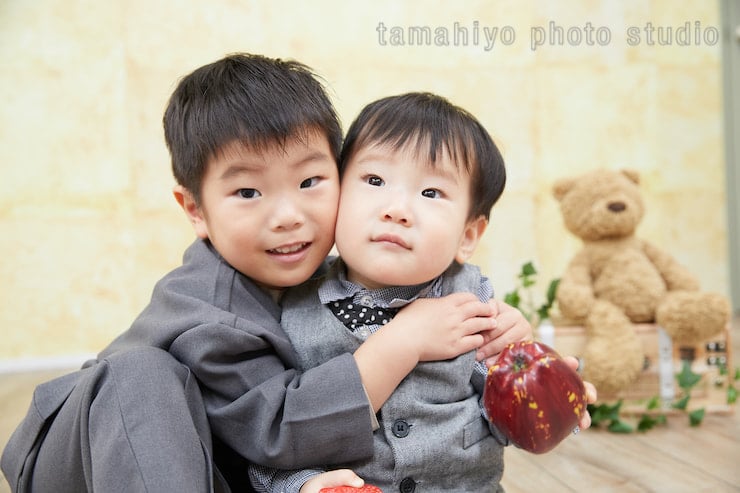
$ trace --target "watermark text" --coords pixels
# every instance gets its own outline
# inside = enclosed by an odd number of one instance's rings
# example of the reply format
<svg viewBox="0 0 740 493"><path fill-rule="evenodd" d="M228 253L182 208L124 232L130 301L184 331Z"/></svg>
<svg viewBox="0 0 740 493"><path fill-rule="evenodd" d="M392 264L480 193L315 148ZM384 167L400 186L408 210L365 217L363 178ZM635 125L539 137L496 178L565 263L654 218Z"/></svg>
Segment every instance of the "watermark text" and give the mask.
<svg viewBox="0 0 740 493"><path fill-rule="evenodd" d="M510 25L488 25L476 20L470 23L453 22L448 25L409 25L403 26L387 24L381 20L376 26L377 44L383 47L477 47L489 52L499 47L511 46L525 41L532 52L546 47L603 47L611 45L619 40L629 46L714 46L720 42L720 32L717 27L704 25L701 21L686 21L678 25L661 25L648 21L641 25L635 25L616 30L607 26L587 22L577 25L564 25L551 21L543 25L530 26L521 40L517 28Z"/></svg>

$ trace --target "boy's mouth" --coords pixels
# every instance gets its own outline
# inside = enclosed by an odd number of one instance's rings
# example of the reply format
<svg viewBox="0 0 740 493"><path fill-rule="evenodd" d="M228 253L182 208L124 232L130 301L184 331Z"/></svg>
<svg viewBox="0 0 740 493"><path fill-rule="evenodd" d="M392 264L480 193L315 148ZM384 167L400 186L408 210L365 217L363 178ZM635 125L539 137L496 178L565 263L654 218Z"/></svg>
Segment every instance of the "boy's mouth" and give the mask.
<svg viewBox="0 0 740 493"><path fill-rule="evenodd" d="M410 245L399 236L390 234L383 234L372 238L372 242L381 243L395 245L404 249L410 250L411 249Z"/></svg>
<svg viewBox="0 0 740 493"><path fill-rule="evenodd" d="M282 246L272 249L268 250L268 253L273 254L277 254L284 255L293 254L303 250L307 248L311 244L308 242L300 242L292 244Z"/></svg>

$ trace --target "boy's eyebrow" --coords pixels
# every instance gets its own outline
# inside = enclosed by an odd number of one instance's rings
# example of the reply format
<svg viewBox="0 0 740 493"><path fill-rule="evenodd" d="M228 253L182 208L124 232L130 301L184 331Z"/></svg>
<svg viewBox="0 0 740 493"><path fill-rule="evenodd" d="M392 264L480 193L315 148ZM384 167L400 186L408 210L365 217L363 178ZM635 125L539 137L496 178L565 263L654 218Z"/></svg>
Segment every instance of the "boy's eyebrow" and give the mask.
<svg viewBox="0 0 740 493"><path fill-rule="evenodd" d="M364 164L369 162L371 163L375 161L382 161L386 159L386 155L381 152L373 153L369 152L360 156L362 157L355 158L355 164Z"/></svg>
<svg viewBox="0 0 740 493"><path fill-rule="evenodd" d="M460 180L462 171L460 166L445 166L438 164L434 165L427 161L426 165L428 168L430 174L455 182ZM355 165L364 165L371 164L378 161L384 161L387 159L385 154L381 152L369 152L355 161Z"/></svg>
<svg viewBox="0 0 740 493"><path fill-rule="evenodd" d="M459 182L462 176L462 172L460 166L456 167L437 165L435 166L429 166L429 170L430 174L435 175L439 177L456 183Z"/></svg>
<svg viewBox="0 0 740 493"><path fill-rule="evenodd" d="M254 172L258 172L269 165L261 162L239 161L239 162L229 165L225 171L221 174L220 179L225 180L244 173ZM330 155L321 151L312 151L289 165L292 167L298 168L309 164L314 161L326 159L331 159Z"/></svg>
<svg viewBox="0 0 740 493"><path fill-rule="evenodd" d="M254 172L258 171L265 166L253 163L245 163L241 162L238 164L233 164L228 166L223 172L220 176L220 180L226 180L244 173Z"/></svg>
<svg viewBox="0 0 740 493"><path fill-rule="evenodd" d="M330 154L325 153L327 152L316 150L311 152L306 155L301 159L291 164L294 167L298 167L309 164L310 162L327 159L333 160Z"/></svg>

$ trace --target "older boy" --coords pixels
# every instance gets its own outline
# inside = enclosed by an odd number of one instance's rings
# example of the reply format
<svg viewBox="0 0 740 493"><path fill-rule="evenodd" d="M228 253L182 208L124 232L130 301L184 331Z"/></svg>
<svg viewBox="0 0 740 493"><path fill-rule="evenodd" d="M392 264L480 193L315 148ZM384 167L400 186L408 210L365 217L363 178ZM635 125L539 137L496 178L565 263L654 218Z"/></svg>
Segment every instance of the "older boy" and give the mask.
<svg viewBox="0 0 740 493"><path fill-rule="evenodd" d="M394 320L395 333L408 335L400 345L393 332L380 331L356 352L342 354L306 373L297 373L293 348L279 325L280 308L275 301L282 289L305 281L320 267L332 244L338 197L337 157L342 136L334 110L323 88L306 66L252 55L233 55L195 70L181 81L171 98L164 117L165 136L176 180L175 197L191 221L198 238L185 252L182 266L167 274L155 287L151 302L128 329L81 370L37 387L30 411L10 440L2 456L2 469L14 491L228 491L229 485L244 488L244 459L279 467L302 467L317 460L328 463L367 458L372 452L372 414L418 361L450 358L481 345L485 338L478 333L494 327L492 307L471 297L450 297L438 303L412 305ZM489 348L520 337L528 328L516 325ZM437 339L429 342L416 335L433 325ZM386 372L378 379L370 369L381 365Z"/></svg>

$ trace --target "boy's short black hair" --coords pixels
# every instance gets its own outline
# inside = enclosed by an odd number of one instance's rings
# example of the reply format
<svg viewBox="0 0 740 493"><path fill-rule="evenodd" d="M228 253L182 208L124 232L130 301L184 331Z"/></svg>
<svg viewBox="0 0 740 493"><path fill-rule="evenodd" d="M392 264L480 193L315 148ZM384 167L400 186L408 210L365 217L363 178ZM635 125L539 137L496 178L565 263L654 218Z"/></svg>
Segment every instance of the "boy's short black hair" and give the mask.
<svg viewBox="0 0 740 493"><path fill-rule="evenodd" d="M171 96L163 118L165 140L171 155L173 173L177 182L192 193L196 203L200 202L201 183L209 160L223 150L226 145L236 141L256 150L265 150L273 145L283 145L292 138L305 138L310 131L318 131L326 135L334 158L338 160L342 138L341 127L334 108L322 84L310 68L297 61L286 61L253 54L237 53L199 68L182 78Z"/></svg>
<svg viewBox="0 0 740 493"><path fill-rule="evenodd" d="M341 175L349 160L361 148L370 145L389 145L398 150L408 144L415 145L418 153L427 152L430 163L434 165L440 152L446 152L453 163L462 164L471 177L471 209L469 219L483 216L488 219L493 206L503 192L506 180L504 161L497 147L486 130L473 115L440 96L425 92L414 92L380 99L366 106L351 125L346 136L339 161Z"/></svg>

